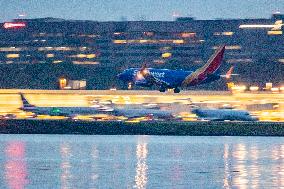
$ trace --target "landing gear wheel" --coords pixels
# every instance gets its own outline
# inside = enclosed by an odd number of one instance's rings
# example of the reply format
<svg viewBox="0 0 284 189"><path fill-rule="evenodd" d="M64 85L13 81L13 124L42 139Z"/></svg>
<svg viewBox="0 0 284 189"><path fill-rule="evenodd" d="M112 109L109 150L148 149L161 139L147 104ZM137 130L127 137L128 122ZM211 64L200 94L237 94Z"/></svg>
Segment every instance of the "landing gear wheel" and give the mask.
<svg viewBox="0 0 284 189"><path fill-rule="evenodd" d="M165 92L166 90L166 88L162 87L158 90L161 92Z"/></svg>
<svg viewBox="0 0 284 189"><path fill-rule="evenodd" d="M174 91L174 93L179 93L180 91L180 89L179 88L175 88Z"/></svg>

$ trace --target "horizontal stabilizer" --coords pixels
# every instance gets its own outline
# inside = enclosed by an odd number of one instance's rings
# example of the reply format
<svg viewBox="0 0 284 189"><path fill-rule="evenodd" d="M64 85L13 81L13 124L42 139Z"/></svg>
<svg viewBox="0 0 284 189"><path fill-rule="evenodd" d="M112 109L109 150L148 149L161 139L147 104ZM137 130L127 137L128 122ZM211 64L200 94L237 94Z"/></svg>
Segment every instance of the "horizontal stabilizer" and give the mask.
<svg viewBox="0 0 284 189"><path fill-rule="evenodd" d="M234 67L232 66L225 75L219 75L223 78L230 79L231 77L232 76L236 76L240 74L233 74L233 71Z"/></svg>

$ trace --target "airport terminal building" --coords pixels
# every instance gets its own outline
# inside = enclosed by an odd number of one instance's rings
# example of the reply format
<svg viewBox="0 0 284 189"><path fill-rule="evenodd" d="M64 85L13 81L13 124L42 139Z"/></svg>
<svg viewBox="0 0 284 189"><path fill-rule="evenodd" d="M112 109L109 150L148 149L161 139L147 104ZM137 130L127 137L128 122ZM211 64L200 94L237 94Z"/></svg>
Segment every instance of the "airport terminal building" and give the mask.
<svg viewBox="0 0 284 189"><path fill-rule="evenodd" d="M175 69L194 69L203 65L218 46L222 44L226 45L225 57L220 72L225 73L230 67L234 66L234 72L241 75L233 78L233 82L263 87L267 81L279 86L283 84L284 68L284 42L283 25L284 15L276 13L267 19L240 19L218 20L198 20L188 17L179 18L175 21L132 21L106 22L71 20L67 20L52 18L26 19L16 19L11 22L2 23L0 30L0 88L58 89L58 82L61 77L70 80L85 80L87 89L108 89L112 87L126 88L128 84L123 84L116 78L117 74L129 67L140 67L146 63L149 67ZM226 81L217 81L210 85L200 86L197 88L222 90L226 89Z"/></svg>

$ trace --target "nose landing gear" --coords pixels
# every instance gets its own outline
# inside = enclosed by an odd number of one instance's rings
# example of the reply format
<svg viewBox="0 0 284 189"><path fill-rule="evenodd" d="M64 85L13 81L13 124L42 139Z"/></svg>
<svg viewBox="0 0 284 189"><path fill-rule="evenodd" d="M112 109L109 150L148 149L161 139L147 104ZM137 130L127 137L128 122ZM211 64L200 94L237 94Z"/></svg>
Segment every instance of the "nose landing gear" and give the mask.
<svg viewBox="0 0 284 189"><path fill-rule="evenodd" d="M179 93L180 91L180 89L178 88L174 88L174 93Z"/></svg>

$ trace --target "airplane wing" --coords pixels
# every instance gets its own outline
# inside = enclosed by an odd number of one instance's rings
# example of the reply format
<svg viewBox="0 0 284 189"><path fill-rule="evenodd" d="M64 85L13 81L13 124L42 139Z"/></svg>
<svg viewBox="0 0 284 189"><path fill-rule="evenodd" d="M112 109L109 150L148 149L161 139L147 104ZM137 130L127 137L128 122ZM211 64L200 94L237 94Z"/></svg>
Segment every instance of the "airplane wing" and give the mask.
<svg viewBox="0 0 284 189"><path fill-rule="evenodd" d="M146 65L143 65L141 69L137 72L137 74L136 79L138 83L139 81L139 80L143 78L144 79L148 82L146 83L152 84L150 85L155 85L160 87L161 86L168 86L168 83L167 83L163 81L151 74L149 70L147 69Z"/></svg>
<svg viewBox="0 0 284 189"><path fill-rule="evenodd" d="M210 58L204 66L198 69L194 72L185 78L186 79L182 82L182 86L185 87L189 85L190 84L194 85L199 83L206 79L207 76L214 73L220 67L223 57L225 49L225 45L221 45L216 51Z"/></svg>

